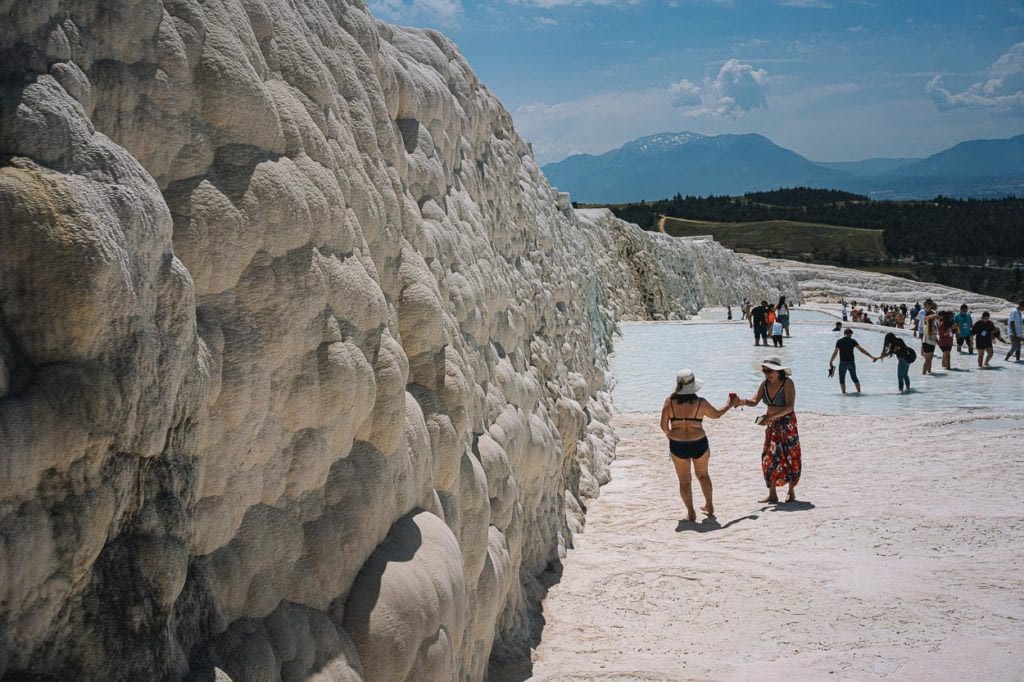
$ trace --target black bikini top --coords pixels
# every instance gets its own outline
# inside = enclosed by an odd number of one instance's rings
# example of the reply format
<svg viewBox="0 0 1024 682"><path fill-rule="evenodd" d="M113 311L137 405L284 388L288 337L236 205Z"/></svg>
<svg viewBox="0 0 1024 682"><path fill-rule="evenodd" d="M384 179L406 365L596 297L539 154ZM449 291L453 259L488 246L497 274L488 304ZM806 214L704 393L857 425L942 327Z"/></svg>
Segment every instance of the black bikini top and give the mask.
<svg viewBox="0 0 1024 682"><path fill-rule="evenodd" d="M785 376L782 380L782 385L776 393L774 398L769 398L767 380L764 385L764 395L765 403L770 406L785 406L786 403L784 393L786 379ZM781 395L781 402L777 402L780 398Z"/></svg>
<svg viewBox="0 0 1024 682"><path fill-rule="evenodd" d="M673 421L695 422L698 424L702 424L703 417L677 417L674 413L674 403L672 403L670 398L670 417L669 421L670 423L669 427L671 430ZM700 405L704 398L698 398L697 402L698 408L695 413L700 411Z"/></svg>

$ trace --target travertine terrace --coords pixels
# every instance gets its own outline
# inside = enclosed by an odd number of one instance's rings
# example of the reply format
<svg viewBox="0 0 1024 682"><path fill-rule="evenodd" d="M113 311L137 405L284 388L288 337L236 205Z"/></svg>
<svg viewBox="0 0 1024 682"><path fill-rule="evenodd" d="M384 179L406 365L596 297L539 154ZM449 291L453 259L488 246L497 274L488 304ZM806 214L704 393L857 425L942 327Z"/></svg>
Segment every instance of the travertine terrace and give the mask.
<svg viewBox="0 0 1024 682"><path fill-rule="evenodd" d="M540 594L535 577L566 548L614 453L604 362L617 317L678 317L702 305L797 290L792 276L745 263L712 242L668 243L598 212L578 216L544 179L509 115L444 36L377 23L359 2L262 0L0 0L0 583L0 675L27 673L70 679L224 679L421 680L482 679L489 664L525 654L530 604Z"/></svg>

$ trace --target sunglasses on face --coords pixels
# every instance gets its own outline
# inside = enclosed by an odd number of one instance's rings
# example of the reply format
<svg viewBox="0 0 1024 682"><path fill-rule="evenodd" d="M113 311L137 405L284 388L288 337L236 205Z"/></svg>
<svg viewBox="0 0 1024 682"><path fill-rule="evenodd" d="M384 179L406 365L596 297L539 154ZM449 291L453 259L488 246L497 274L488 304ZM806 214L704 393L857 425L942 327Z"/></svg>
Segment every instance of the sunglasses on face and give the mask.
<svg viewBox="0 0 1024 682"><path fill-rule="evenodd" d="M775 371L767 368L762 368L762 372L765 374L769 374Z"/></svg>

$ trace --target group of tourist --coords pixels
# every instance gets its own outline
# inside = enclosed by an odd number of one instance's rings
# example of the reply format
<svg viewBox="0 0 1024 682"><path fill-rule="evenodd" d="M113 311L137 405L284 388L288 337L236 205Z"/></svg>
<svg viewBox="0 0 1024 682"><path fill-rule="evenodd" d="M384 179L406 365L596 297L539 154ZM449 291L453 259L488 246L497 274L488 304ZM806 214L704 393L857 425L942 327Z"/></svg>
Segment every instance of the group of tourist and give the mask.
<svg viewBox="0 0 1024 682"><path fill-rule="evenodd" d="M889 327L904 328L909 315L908 305L904 304L899 305L869 304L861 308L857 307L857 302L853 301L849 304L840 299L842 307L842 318L844 322L849 321L867 324L876 324ZM876 322L871 319L870 312L876 313Z"/></svg>
<svg viewBox="0 0 1024 682"><path fill-rule="evenodd" d="M950 310L938 310L934 301L929 299L918 309L912 310L916 335L921 338L922 375L932 375L932 365L936 349L940 351L942 369L952 370L951 356L954 342L960 354L966 345L968 354L978 353L977 362L979 368L989 367L994 353L994 340L1003 341L999 330L988 311L983 312L979 320L974 322L966 304L960 306L959 312L955 314ZM843 329L838 321L833 331L843 331L844 337L838 340L829 363L829 376L833 375L835 368L833 363L838 353L840 359L839 370L841 392L846 393L845 376L850 375L859 394L861 389L856 373L854 350L858 350L875 361L894 356L898 360L897 379L900 392L910 391L909 365L916 360L916 352L897 334L890 332L885 335L881 352L877 357L865 350L853 338L853 329ZM1024 305L1024 300L1009 313L1007 324L1010 348L1005 358L1008 362L1013 356L1019 363L1022 335L1021 317Z"/></svg>
<svg viewBox="0 0 1024 682"><path fill-rule="evenodd" d="M681 370L676 377L676 390L664 401L660 427L669 439L669 449L679 483L679 493L691 522L696 519L692 493L692 477L696 476L705 501L702 511L709 516L714 516L713 489L708 469L710 446L702 425L705 418L718 419L734 407L765 405L765 412L754 421L766 428L761 457L762 472L768 492L762 503L779 503L777 487L788 486L786 503L795 501L795 489L801 475L801 452L795 409L796 389L789 369L778 356L768 356L760 365L764 379L750 399L731 392L727 403L717 408L697 394L703 383L690 369ZM959 352L965 344L971 355L977 349L979 367L988 367L993 354L993 341L1002 337L988 310L974 323L966 304L955 315L949 310L939 311L933 300L929 300L909 311L905 306L879 306L882 319L891 319L900 328L909 315L914 322L915 336L921 337L922 374L929 375L936 346L942 353L942 366L949 370L951 350L955 341ZM856 371L855 350L870 358L874 362L888 358L897 358L897 379L900 392L910 391L909 367L916 359L916 352L895 332L885 334L881 351L877 357L866 350L853 338L854 330L837 322L834 330L844 334L836 343L829 362L829 377L834 375L837 354L840 389L845 394L848 375L859 394L861 387ZM784 296L775 305L763 300L755 307L744 299L741 312L754 332L755 346L766 345L769 332L776 346L782 346L783 335L789 337L789 309ZM1007 329L1010 347L1005 360L1015 356L1019 363L1024 330L1024 300L1009 313ZM844 322L848 318L846 304L842 301ZM866 312L858 316L863 322Z"/></svg>
<svg viewBox="0 0 1024 682"><path fill-rule="evenodd" d="M768 345L768 338L770 334L774 347L783 347L783 337L790 337L790 310L785 296L781 296L776 304L770 304L766 300L762 300L759 305L752 307L750 302L744 298L742 305L742 312L754 334L755 346Z"/></svg>
<svg viewBox="0 0 1024 682"><path fill-rule="evenodd" d="M941 354L941 366L945 369L951 369L951 356L954 342L960 354L966 345L968 354L973 354L976 348L978 353L977 363L979 368L988 367L994 354L994 340L1008 343L1010 347L1004 359L1008 361L1014 357L1019 363L1022 337L1021 312L1024 308L1024 301L1020 302L1008 315L1007 332L1008 340L1002 339L1000 332L988 311L982 313L979 320L974 321L966 304L961 305L958 313L954 314L951 310L938 310L934 301L928 298L920 309L914 311L914 336L921 339L921 352L924 359L922 370L923 375L932 374L932 361L937 347Z"/></svg>

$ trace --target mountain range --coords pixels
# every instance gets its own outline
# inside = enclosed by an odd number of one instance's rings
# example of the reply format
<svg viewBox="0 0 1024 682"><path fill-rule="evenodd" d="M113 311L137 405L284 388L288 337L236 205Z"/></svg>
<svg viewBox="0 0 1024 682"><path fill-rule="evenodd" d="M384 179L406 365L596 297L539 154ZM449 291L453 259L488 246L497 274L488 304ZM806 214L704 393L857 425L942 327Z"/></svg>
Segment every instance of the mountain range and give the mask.
<svg viewBox="0 0 1024 682"><path fill-rule="evenodd" d="M687 131L645 136L601 155L579 154L542 167L552 185L570 193L574 201L589 203L616 203L667 198L679 193L686 195L739 195L747 192L799 186L840 189L883 199L927 199L940 195L960 197L993 197L1024 194L1024 134L1007 139L966 141L923 159L909 158L878 158L852 162L814 162L757 134L728 134L707 136Z"/></svg>

